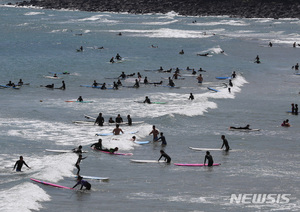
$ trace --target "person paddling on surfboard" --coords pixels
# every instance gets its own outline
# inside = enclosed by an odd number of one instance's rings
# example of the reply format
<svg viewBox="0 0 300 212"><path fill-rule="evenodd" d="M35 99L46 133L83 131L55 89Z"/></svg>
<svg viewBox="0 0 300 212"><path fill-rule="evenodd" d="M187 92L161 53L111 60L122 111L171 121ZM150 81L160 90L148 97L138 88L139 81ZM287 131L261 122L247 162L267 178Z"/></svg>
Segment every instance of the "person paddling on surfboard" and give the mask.
<svg viewBox="0 0 300 212"><path fill-rule="evenodd" d="M225 135L222 135L221 138L223 141L223 143L221 147L222 150L225 145L225 151L229 151L230 149L227 139L226 140Z"/></svg>
<svg viewBox="0 0 300 212"><path fill-rule="evenodd" d="M161 158L164 157L166 162L166 163L170 163L171 161L171 157L167 154L163 151L165 150L160 150L161 155L159 159L158 160L159 162Z"/></svg>
<svg viewBox="0 0 300 212"><path fill-rule="evenodd" d="M86 190L90 190L91 188L91 184L88 182L82 179L84 178L82 177L79 175L78 174L77 182L73 187L74 189L77 185L81 185L81 188L80 189L81 191L84 186L86 189Z"/></svg>
<svg viewBox="0 0 300 212"><path fill-rule="evenodd" d="M213 166L213 157L211 156L209 151L207 151L205 156L204 163L204 167L207 159L208 161L208 165L206 166L210 166L208 167Z"/></svg>
<svg viewBox="0 0 300 212"><path fill-rule="evenodd" d="M113 134L116 135L120 135L121 131L123 135L123 133L124 133L122 129L120 127L119 129L119 124L116 124L116 128L113 130Z"/></svg>
<svg viewBox="0 0 300 212"><path fill-rule="evenodd" d="M23 159L23 156L20 156L20 158L15 164L13 168L14 171L15 167L17 172L21 172L21 167L22 169L23 164L26 165L30 170L30 168Z"/></svg>
<svg viewBox="0 0 300 212"><path fill-rule="evenodd" d="M114 154L117 150L118 152L118 147L114 147L116 148L104 149L101 150L107 152L108 152L112 154Z"/></svg>
<svg viewBox="0 0 300 212"><path fill-rule="evenodd" d="M230 129L242 129L251 130L249 127L251 126L249 124L244 127L236 127L230 126Z"/></svg>
<svg viewBox="0 0 300 212"><path fill-rule="evenodd" d="M143 103L151 104L151 100L147 97L149 96L146 96L144 102Z"/></svg>
<svg viewBox="0 0 300 212"><path fill-rule="evenodd" d="M94 148L93 147L95 148L93 149L102 150L102 139L99 139L97 143L92 144L90 147Z"/></svg>

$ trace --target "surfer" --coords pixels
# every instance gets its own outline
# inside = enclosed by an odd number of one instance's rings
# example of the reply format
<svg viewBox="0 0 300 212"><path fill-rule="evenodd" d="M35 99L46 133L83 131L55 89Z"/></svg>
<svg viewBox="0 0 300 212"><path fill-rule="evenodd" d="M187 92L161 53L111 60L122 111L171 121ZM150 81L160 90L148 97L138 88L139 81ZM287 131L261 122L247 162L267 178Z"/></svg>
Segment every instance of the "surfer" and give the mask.
<svg viewBox="0 0 300 212"><path fill-rule="evenodd" d="M244 127L236 127L230 126L230 129L242 129L251 130L249 127L251 126L249 124Z"/></svg>
<svg viewBox="0 0 300 212"><path fill-rule="evenodd" d="M166 163L170 163L171 161L171 157L167 154L163 151L165 150L160 150L161 155L159 159L158 160L159 162L161 158L164 157L166 162Z"/></svg>
<svg viewBox="0 0 300 212"><path fill-rule="evenodd" d="M106 83L103 83L103 84L100 89L104 90L108 88L106 88Z"/></svg>
<svg viewBox="0 0 300 212"><path fill-rule="evenodd" d="M292 108L291 110L293 115L295 112L295 107L293 102L291 105L292 107Z"/></svg>
<svg viewBox="0 0 300 212"><path fill-rule="evenodd" d="M113 134L116 135L120 135L120 133L124 134L123 130L120 128L119 129L119 124L116 124L116 128L113 130Z"/></svg>
<svg viewBox="0 0 300 212"><path fill-rule="evenodd" d="M178 79L178 77L182 76L180 75L179 74L177 71L174 73L172 78L174 79Z"/></svg>
<svg viewBox="0 0 300 212"><path fill-rule="evenodd" d="M108 123L115 123L115 121L111 118L113 117L110 117Z"/></svg>
<svg viewBox="0 0 300 212"><path fill-rule="evenodd" d="M198 71L201 72L207 72L204 70L200 67Z"/></svg>
<svg viewBox="0 0 300 212"><path fill-rule="evenodd" d="M113 89L118 90L118 85L114 80L113 85Z"/></svg>
<svg viewBox="0 0 300 212"><path fill-rule="evenodd" d="M120 115L119 113L115 119L115 122L119 124L124 122L123 121L123 120L121 116Z"/></svg>
<svg viewBox="0 0 300 212"><path fill-rule="evenodd" d="M234 70L231 76L233 78L237 77L236 76L236 72Z"/></svg>
<svg viewBox="0 0 300 212"><path fill-rule="evenodd" d="M231 80L229 80L229 86L232 87L233 87L233 84Z"/></svg>
<svg viewBox="0 0 300 212"><path fill-rule="evenodd" d="M48 88L52 88L53 89L54 88L54 84L50 84L52 85L47 85L44 87Z"/></svg>
<svg viewBox="0 0 300 212"><path fill-rule="evenodd" d="M225 137L225 135L222 135L221 138L223 141L223 143L221 147L222 150L225 145L225 151L229 151L230 148L227 140Z"/></svg>
<svg viewBox="0 0 300 212"><path fill-rule="evenodd" d="M168 145L167 144L165 137L163 134L163 132L161 132L160 135L160 137L155 141L159 142L157 141L162 141L162 144L160 145L164 146Z"/></svg>
<svg viewBox="0 0 300 212"><path fill-rule="evenodd" d="M149 134L149 135L153 134L153 141L156 141L158 138L159 132L156 128L155 125L153 125L152 130Z"/></svg>
<svg viewBox="0 0 300 212"><path fill-rule="evenodd" d="M81 189L82 191L83 186L84 187L88 190L92 189L91 188L91 184L88 182L82 179L84 178L78 175L77 179L77 183L73 186L74 189L77 185L81 185L80 191Z"/></svg>
<svg viewBox="0 0 300 212"><path fill-rule="evenodd" d="M100 126L103 126L104 122L104 117L103 119L102 113L99 113L99 114L94 123L94 125L97 124Z"/></svg>
<svg viewBox="0 0 300 212"><path fill-rule="evenodd" d="M201 73L197 78L198 82L198 83L202 83L203 82L203 78Z"/></svg>
<svg viewBox="0 0 300 212"><path fill-rule="evenodd" d="M142 76L139 71L138 73L137 71L137 74L139 81L141 80Z"/></svg>
<svg viewBox="0 0 300 212"><path fill-rule="evenodd" d="M136 141L136 136L133 136L131 139L131 141Z"/></svg>
<svg viewBox="0 0 300 212"><path fill-rule="evenodd" d="M132 120L130 116L131 115L127 115L127 117L128 123L126 123L130 126L132 126Z"/></svg>
<svg viewBox="0 0 300 212"><path fill-rule="evenodd" d="M117 84L118 86L122 86L122 83L120 79L118 79Z"/></svg>
<svg viewBox="0 0 300 212"><path fill-rule="evenodd" d="M295 109L294 114L297 115L298 115L298 104L295 104Z"/></svg>
<svg viewBox="0 0 300 212"><path fill-rule="evenodd" d="M269 42L268 46L271 47L273 46L272 42Z"/></svg>
<svg viewBox="0 0 300 212"><path fill-rule="evenodd" d="M139 82L137 78L135 81L135 84L132 86L135 88L139 88Z"/></svg>
<svg viewBox="0 0 300 212"><path fill-rule="evenodd" d="M289 120L287 119L285 120L284 120L282 124L281 125L281 126L286 127L290 127Z"/></svg>
<svg viewBox="0 0 300 212"><path fill-rule="evenodd" d="M188 99L190 100L194 100L194 97L192 93L190 93L190 95Z"/></svg>
<svg viewBox="0 0 300 212"><path fill-rule="evenodd" d="M81 154L80 154L75 165L78 170L77 173L78 176L80 171L80 166L79 165L81 161L82 160L86 158L86 157L83 158Z"/></svg>
<svg viewBox="0 0 300 212"><path fill-rule="evenodd" d="M106 148L107 149L102 149L102 151L109 152L112 154L114 154L117 150L118 152L118 147L113 148L108 149Z"/></svg>
<svg viewBox="0 0 300 212"><path fill-rule="evenodd" d="M144 84L148 84L149 83L147 77L145 77L144 80Z"/></svg>
<svg viewBox="0 0 300 212"><path fill-rule="evenodd" d="M119 54L118 52L115 58L118 60L121 60L122 58Z"/></svg>
<svg viewBox="0 0 300 212"><path fill-rule="evenodd" d="M23 164L26 165L30 170L30 168L23 159L23 155L22 157L21 155L18 161L17 160L13 168L14 171L15 167L17 172L21 172L21 167L22 169Z"/></svg>
<svg viewBox="0 0 300 212"><path fill-rule="evenodd" d="M204 161L204 167L207 159L208 163L207 167L208 166L210 166L208 167L213 166L213 157L211 156L209 151L206 151L206 153Z"/></svg>
<svg viewBox="0 0 300 212"><path fill-rule="evenodd" d="M114 58L113 56L110 60L110 63L114 63L115 61L114 62Z"/></svg>
<svg viewBox="0 0 300 212"><path fill-rule="evenodd" d="M180 54L184 54L183 48L179 53Z"/></svg>
<svg viewBox="0 0 300 212"><path fill-rule="evenodd" d="M22 86L23 84L23 82L21 78L18 83L18 86Z"/></svg>
<svg viewBox="0 0 300 212"><path fill-rule="evenodd" d="M64 90L66 89L65 83L66 82L62 81L62 86L58 88Z"/></svg>
<svg viewBox="0 0 300 212"><path fill-rule="evenodd" d="M171 78L169 76L169 81L168 85L172 87L176 86L175 85L175 84Z"/></svg>
<svg viewBox="0 0 300 212"><path fill-rule="evenodd" d="M146 96L144 102L143 103L151 104L151 100L147 97L149 96Z"/></svg>
<svg viewBox="0 0 300 212"><path fill-rule="evenodd" d="M259 64L260 63L260 59L258 55L257 55L255 59L255 63Z"/></svg>
<svg viewBox="0 0 300 212"><path fill-rule="evenodd" d="M97 87L98 85L98 83L96 81L95 79L92 85L92 87Z"/></svg>
<svg viewBox="0 0 300 212"><path fill-rule="evenodd" d="M298 63L294 66L295 70L299 70L299 64Z"/></svg>
<svg viewBox="0 0 300 212"><path fill-rule="evenodd" d="M125 79L126 77L126 75L123 71L120 76L117 78Z"/></svg>
<svg viewBox="0 0 300 212"><path fill-rule="evenodd" d="M72 149L73 152L75 153L82 154L82 146L81 145L77 148Z"/></svg>
<svg viewBox="0 0 300 212"><path fill-rule="evenodd" d="M90 147L94 148L93 147L95 148L93 149L102 150L102 139L99 139L97 143L92 144Z"/></svg>
<svg viewBox="0 0 300 212"><path fill-rule="evenodd" d="M79 102L83 102L83 100L82 96L79 96L77 100Z"/></svg>
<svg viewBox="0 0 300 212"><path fill-rule="evenodd" d="M8 86L13 86L14 84L14 82L13 84L10 80L8 84L5 85Z"/></svg>

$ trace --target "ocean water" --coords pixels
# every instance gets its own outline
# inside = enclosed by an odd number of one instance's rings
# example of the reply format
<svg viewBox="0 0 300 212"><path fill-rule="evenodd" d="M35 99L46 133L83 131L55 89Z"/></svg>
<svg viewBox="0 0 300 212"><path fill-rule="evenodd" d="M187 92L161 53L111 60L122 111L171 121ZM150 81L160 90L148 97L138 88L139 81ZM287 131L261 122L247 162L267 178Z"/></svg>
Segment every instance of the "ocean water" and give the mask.
<svg viewBox="0 0 300 212"><path fill-rule="evenodd" d="M111 13L94 13L75 11L49 10L0 6L1 39L0 43L1 85L22 80L27 84L18 89L0 88L1 104L0 127L2 148L0 174L0 211L220 211L300 211L299 188L299 133L300 122L298 116L285 113L291 109L291 103L299 103L299 78L291 67L299 62L300 47L293 48L292 43L300 41L299 31L300 23L299 19L234 19L226 17L182 17L175 13L138 15ZM132 134L102 137L104 146L110 148L118 146L119 152L134 153L130 157L104 154L91 150L90 145L98 141L97 133L111 132L115 126L100 126L74 124L73 121L86 121L84 114L96 117L101 111L106 121L120 113L124 120L129 113L133 120L144 122L131 126L120 126L126 132L138 131L135 135L139 141L152 140L150 133L153 124L166 136L168 144L163 148L158 142L140 146L130 141ZM92 85L94 80L111 85L123 71L127 74L139 72L151 82L163 81L165 86L177 66L180 70L180 74L185 80L173 80L179 89L142 84L138 89L122 87L118 90L104 90L81 87L79 85ZM92 186L92 191L73 191L51 187L33 182L31 178L71 187L76 183L72 175L78 172L74 165L78 156L72 153L59 154L44 151L47 149L72 149L80 145L88 152L83 155L88 157L82 161L80 174L111 178L108 182L88 180ZM179 167L172 163L203 163L205 152L192 150L187 147L220 148L222 144L221 137L224 133L233 151L226 153L219 151L211 151L214 161L222 164L217 167ZM288 194L289 202L238 203L229 201L232 194ZM172 157L171 165L130 163L130 159L158 159L162 148ZM31 168L23 167L21 174L11 171L20 154ZM261 131L251 132L228 131L229 126L243 126L247 124ZM198 85L196 76L185 69L189 67L198 70L201 66L204 82ZM229 77L234 70L237 74L229 94L227 86L229 80L217 80L216 77ZM122 63L109 63L110 58L118 53L125 59ZM58 89L63 79L66 83L66 90L41 88L52 83ZM146 95L153 101L168 103L145 105L133 101L144 101ZM50 79L46 77L66 70L71 75L58 75L61 79ZM161 66L165 69L173 68L172 74L148 70L156 70ZM136 78L132 77L122 81L123 85L132 86ZM91 103L64 102L70 100L76 101L79 95ZM284 119L289 119L291 127L286 129L280 126ZM258 54L262 64L253 63ZM190 92L196 98L192 101L188 100ZM219 90L219 92L209 91L207 87ZM208 52L208 57L196 56ZM83 52L75 51L83 45ZM267 47L271 40L273 47ZM182 49L185 53L180 55Z"/></svg>

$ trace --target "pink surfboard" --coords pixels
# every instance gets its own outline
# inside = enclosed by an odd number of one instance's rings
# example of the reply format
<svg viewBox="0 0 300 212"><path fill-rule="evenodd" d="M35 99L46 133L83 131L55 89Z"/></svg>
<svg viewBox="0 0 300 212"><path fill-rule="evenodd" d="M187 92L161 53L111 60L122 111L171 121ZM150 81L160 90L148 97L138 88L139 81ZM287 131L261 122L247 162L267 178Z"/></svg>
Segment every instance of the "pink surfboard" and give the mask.
<svg viewBox="0 0 300 212"><path fill-rule="evenodd" d="M73 188L68 187L55 184L54 184L47 182L42 181L32 178L30 178L31 180L39 183L51 186L60 188L69 189L73 190Z"/></svg>
<svg viewBox="0 0 300 212"><path fill-rule="evenodd" d="M204 164L186 164L174 163L174 165L179 166L195 166L193 167L197 166L195 167L200 167L204 166ZM218 166L222 164L219 163L214 163L213 166ZM206 164L205 164L206 167L208 165Z"/></svg>

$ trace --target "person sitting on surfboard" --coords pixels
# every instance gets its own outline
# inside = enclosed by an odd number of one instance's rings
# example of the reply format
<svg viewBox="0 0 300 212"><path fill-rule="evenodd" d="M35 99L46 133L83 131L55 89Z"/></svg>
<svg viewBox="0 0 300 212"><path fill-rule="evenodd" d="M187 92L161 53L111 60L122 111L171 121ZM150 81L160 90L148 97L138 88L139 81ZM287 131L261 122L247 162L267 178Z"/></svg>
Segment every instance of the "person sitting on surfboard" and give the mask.
<svg viewBox="0 0 300 212"><path fill-rule="evenodd" d="M165 150L160 150L161 155L159 159L158 160L159 162L161 158L164 157L166 162L166 163L170 163L171 161L171 157L167 154L163 151Z"/></svg>
<svg viewBox="0 0 300 212"><path fill-rule="evenodd" d="M119 115L121 114L118 114L115 120L116 123L123 123L123 120L121 116Z"/></svg>
<svg viewBox="0 0 300 212"><path fill-rule="evenodd" d="M110 60L110 63L114 63L115 61L114 62L114 58L113 56Z"/></svg>
<svg viewBox="0 0 300 212"><path fill-rule="evenodd" d="M209 151L207 151L205 156L204 163L204 167L207 159L208 161L208 165L206 166L213 166L213 157L211 156Z"/></svg>
<svg viewBox="0 0 300 212"><path fill-rule="evenodd" d="M17 172L21 172L21 169L24 163L28 168L30 168L23 159L23 156L20 156L20 158L15 164L13 168L14 171L15 167Z"/></svg>
<svg viewBox="0 0 300 212"><path fill-rule="evenodd" d="M99 139L97 143L92 144L90 147L92 147L93 149L93 147L98 150L102 150L102 139Z"/></svg>
<svg viewBox="0 0 300 212"><path fill-rule="evenodd" d="M144 80L144 84L148 84L149 83L147 77L145 77Z"/></svg>
<svg viewBox="0 0 300 212"><path fill-rule="evenodd" d="M194 97L192 93L190 93L190 95L188 99L190 100L194 100Z"/></svg>
<svg viewBox="0 0 300 212"><path fill-rule="evenodd" d="M113 85L113 89L118 90L118 85L114 80Z"/></svg>
<svg viewBox="0 0 300 212"><path fill-rule="evenodd" d="M176 86L175 85L175 84L171 78L169 76L169 81L168 85L172 87Z"/></svg>
<svg viewBox="0 0 300 212"><path fill-rule="evenodd" d="M83 100L82 96L79 96L77 100L79 102L83 102Z"/></svg>
<svg viewBox="0 0 300 212"><path fill-rule="evenodd" d="M244 127L236 127L230 126L230 129L242 129L251 130L249 127L251 126L249 124Z"/></svg>
<svg viewBox="0 0 300 212"><path fill-rule="evenodd" d="M119 124L116 124L116 128L113 130L113 134L116 135L120 135L121 132L124 133L122 129L120 127L119 129Z"/></svg>
<svg viewBox="0 0 300 212"><path fill-rule="evenodd" d="M108 89L106 87L106 83L102 83L104 84L101 86L102 91L103 90Z"/></svg>
<svg viewBox="0 0 300 212"><path fill-rule="evenodd" d="M121 60L122 58L119 54L118 52L115 58L118 60Z"/></svg>
<svg viewBox="0 0 300 212"><path fill-rule="evenodd" d="M135 84L132 86L135 88L139 88L139 82L137 78L135 81Z"/></svg>
<svg viewBox="0 0 300 212"><path fill-rule="evenodd" d="M81 189L82 191L83 186L84 187L88 190L92 189L91 188L91 184L88 182L82 179L84 178L78 175L77 182L73 187L74 189L77 185L81 185L80 191Z"/></svg>
<svg viewBox="0 0 300 212"><path fill-rule="evenodd" d="M229 151L230 148L227 140L225 137L225 135L222 135L221 138L223 141L223 145L222 143L221 150L225 145L226 150L225 148L225 151Z"/></svg>
<svg viewBox="0 0 300 212"><path fill-rule="evenodd" d="M115 121L111 118L113 117L110 117L108 123L115 123Z"/></svg>
<svg viewBox="0 0 300 212"><path fill-rule="evenodd" d="M149 96L146 96L144 102L143 103L151 104L151 100L147 97Z"/></svg>
<svg viewBox="0 0 300 212"><path fill-rule="evenodd" d="M24 85L23 84L23 83L22 79L20 79L17 85L20 86Z"/></svg>
<svg viewBox="0 0 300 212"><path fill-rule="evenodd" d="M80 171L80 166L79 165L81 161L82 160L86 158L86 157L83 158L81 154L80 154L75 165L78 170L77 173L78 176Z"/></svg>
<svg viewBox="0 0 300 212"><path fill-rule="evenodd" d="M118 86L122 86L122 83L120 79L118 79L117 84Z"/></svg>
<svg viewBox="0 0 300 212"><path fill-rule="evenodd" d="M66 89L65 83L66 82L62 81L62 86L58 88L64 90Z"/></svg>
<svg viewBox="0 0 300 212"><path fill-rule="evenodd" d="M159 132L156 128L155 125L153 125L152 130L149 134L149 135L153 134L153 141L156 141L158 138Z"/></svg>
<svg viewBox="0 0 300 212"><path fill-rule="evenodd" d="M163 134L163 131L162 133L161 131L160 136L156 141L162 141L162 145L161 143L162 146L166 146L167 144L165 137Z"/></svg>

